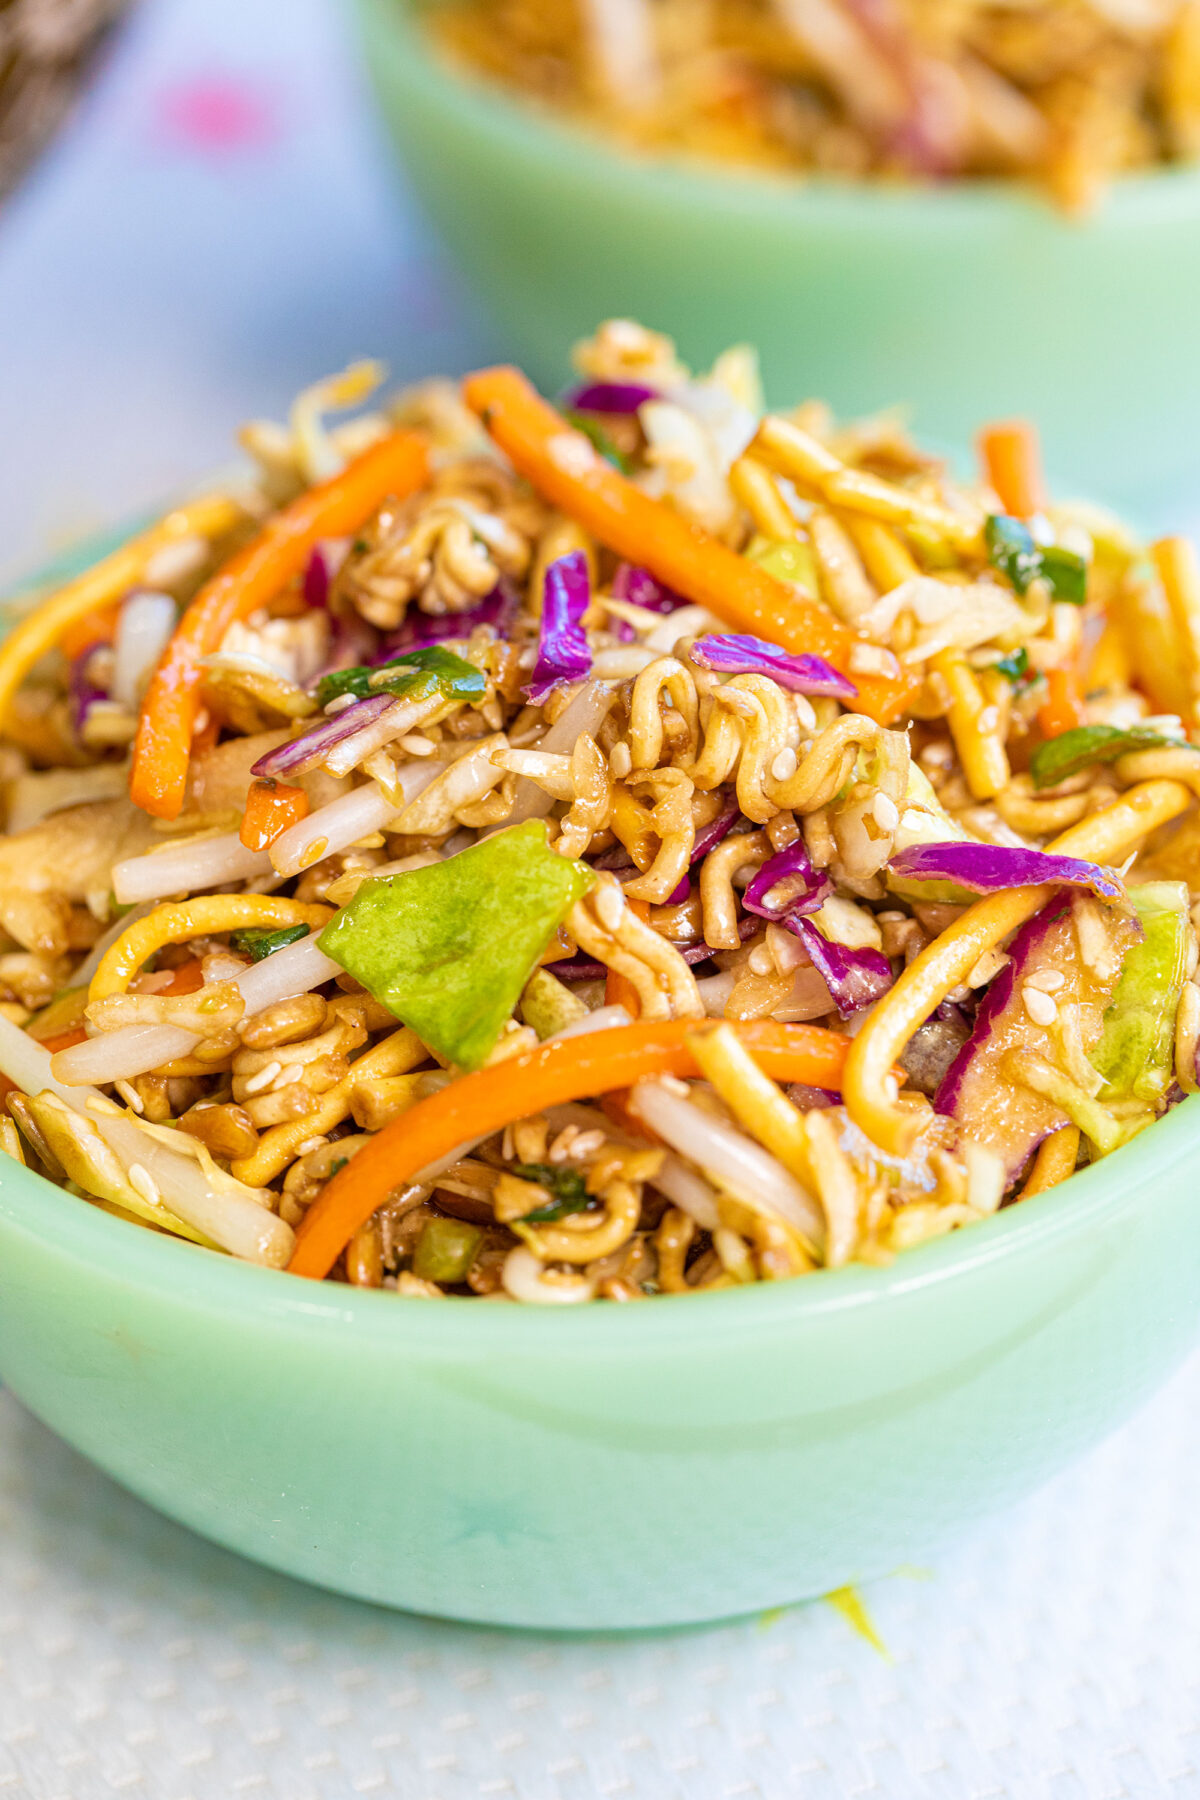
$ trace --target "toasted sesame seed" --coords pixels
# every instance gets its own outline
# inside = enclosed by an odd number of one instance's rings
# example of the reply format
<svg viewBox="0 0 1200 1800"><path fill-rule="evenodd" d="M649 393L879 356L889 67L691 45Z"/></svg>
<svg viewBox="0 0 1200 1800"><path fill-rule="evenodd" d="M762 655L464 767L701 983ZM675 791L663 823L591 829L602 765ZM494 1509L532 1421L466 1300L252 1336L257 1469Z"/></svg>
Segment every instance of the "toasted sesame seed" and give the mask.
<svg viewBox="0 0 1200 1800"><path fill-rule="evenodd" d="M127 1080L118 1080L113 1083L116 1091L120 1094L132 1111L139 1115L144 1113L144 1105L142 1100Z"/></svg>
<svg viewBox="0 0 1200 1800"><path fill-rule="evenodd" d="M1023 986L1022 994L1026 1010L1034 1023L1047 1027L1053 1024L1057 1018L1057 1007L1054 1001L1049 995L1027 983Z"/></svg>
<svg viewBox="0 0 1200 1800"><path fill-rule="evenodd" d="M762 976L766 976L775 973L775 966L774 959L765 944L756 946L751 952L748 959L749 966L753 973Z"/></svg>
<svg viewBox="0 0 1200 1800"><path fill-rule="evenodd" d="M894 831L899 823L899 810L889 796L881 792L874 797L872 809L874 817L881 829L888 832Z"/></svg>
<svg viewBox="0 0 1200 1800"><path fill-rule="evenodd" d="M632 766L632 759L630 747L625 741L619 741L614 745L609 757L609 764L611 773L615 779L622 779L629 774Z"/></svg>
<svg viewBox="0 0 1200 1800"><path fill-rule="evenodd" d="M785 781L795 774L797 766L797 758L796 753L791 747L786 747L778 752L771 765L771 774L776 781Z"/></svg>
<svg viewBox="0 0 1200 1800"><path fill-rule="evenodd" d="M244 1081L244 1093L248 1096L260 1092L269 1087L274 1080L282 1071L282 1064L278 1061L272 1061Z"/></svg>
<svg viewBox="0 0 1200 1800"><path fill-rule="evenodd" d="M1053 969L1044 969L1035 971L1027 977L1027 984L1048 994L1055 994L1065 986L1066 978L1061 971Z"/></svg>
<svg viewBox="0 0 1200 1800"><path fill-rule="evenodd" d="M815 730L817 722L814 708L806 696L794 693L792 697L794 714L802 728L809 731Z"/></svg>

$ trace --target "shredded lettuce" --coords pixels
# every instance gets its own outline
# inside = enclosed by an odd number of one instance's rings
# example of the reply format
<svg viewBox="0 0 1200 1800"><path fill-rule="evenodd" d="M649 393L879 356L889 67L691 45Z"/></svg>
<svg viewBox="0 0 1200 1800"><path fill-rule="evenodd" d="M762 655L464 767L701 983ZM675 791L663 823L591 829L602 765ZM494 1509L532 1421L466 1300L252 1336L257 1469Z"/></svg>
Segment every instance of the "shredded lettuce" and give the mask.
<svg viewBox="0 0 1200 1800"><path fill-rule="evenodd" d="M489 1055L559 924L596 878L588 865L558 856L549 849L545 821L531 820L472 846L444 862L364 882L351 902L323 930L319 947L364 986L446 1061L464 1069L478 1069Z"/></svg>

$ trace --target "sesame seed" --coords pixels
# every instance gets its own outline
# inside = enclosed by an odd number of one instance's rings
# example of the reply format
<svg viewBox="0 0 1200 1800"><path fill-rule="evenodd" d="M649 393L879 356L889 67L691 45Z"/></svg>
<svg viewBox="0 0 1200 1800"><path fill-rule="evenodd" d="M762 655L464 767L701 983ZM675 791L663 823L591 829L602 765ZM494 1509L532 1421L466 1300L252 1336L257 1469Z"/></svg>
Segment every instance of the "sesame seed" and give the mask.
<svg viewBox="0 0 1200 1800"><path fill-rule="evenodd" d="M623 740L614 745L609 758L610 771L614 778L622 779L630 773L632 762L630 746Z"/></svg>
<svg viewBox="0 0 1200 1800"><path fill-rule="evenodd" d="M815 711L807 697L803 695L795 694L791 697L793 701L793 709L798 722L804 730L815 731L817 721Z"/></svg>
<svg viewBox="0 0 1200 1800"><path fill-rule="evenodd" d="M897 807L889 796L881 792L874 797L872 809L875 820L884 831L890 832L895 830L899 823L899 812Z"/></svg>
<svg viewBox="0 0 1200 1800"><path fill-rule="evenodd" d="M282 1064L277 1061L271 1061L261 1069L245 1080L244 1093L248 1096L260 1092L269 1087L274 1080L282 1071Z"/></svg>
<svg viewBox="0 0 1200 1800"><path fill-rule="evenodd" d="M1023 999L1027 1012L1034 1023L1047 1027L1053 1024L1057 1018L1057 1006L1052 998L1038 988L1025 984L1022 990Z"/></svg>
<svg viewBox="0 0 1200 1800"><path fill-rule="evenodd" d="M118 1080L113 1084L132 1111L139 1115L144 1113L144 1105L141 1098L132 1087L128 1081Z"/></svg>
<svg viewBox="0 0 1200 1800"><path fill-rule="evenodd" d="M318 1135L304 1140L296 1148L295 1156L300 1157L308 1155L324 1147L328 1141L326 1137Z"/></svg>
<svg viewBox="0 0 1200 1800"><path fill-rule="evenodd" d="M771 765L771 774L776 781L785 781L795 774L797 767L797 758L796 753L791 747L786 747L777 753Z"/></svg>
<svg viewBox="0 0 1200 1800"><path fill-rule="evenodd" d="M149 1172L139 1162L129 1166L128 1175L130 1186L149 1204L157 1206L161 1204L160 1196L155 1182Z"/></svg>
<svg viewBox="0 0 1200 1800"><path fill-rule="evenodd" d="M756 974L762 976L772 975L775 971L774 959L765 945L758 945L751 952L748 959L750 969Z"/></svg>
<svg viewBox="0 0 1200 1800"><path fill-rule="evenodd" d="M1027 979L1027 984L1048 994L1054 994L1063 988L1067 980L1061 971L1053 969L1035 970Z"/></svg>

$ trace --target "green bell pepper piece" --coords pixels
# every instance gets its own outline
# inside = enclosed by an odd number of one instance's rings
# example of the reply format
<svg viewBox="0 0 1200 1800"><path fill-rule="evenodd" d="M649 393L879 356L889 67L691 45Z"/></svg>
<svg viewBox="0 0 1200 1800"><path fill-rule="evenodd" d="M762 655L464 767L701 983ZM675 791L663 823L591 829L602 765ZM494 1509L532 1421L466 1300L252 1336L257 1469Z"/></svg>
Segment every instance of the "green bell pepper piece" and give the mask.
<svg viewBox="0 0 1200 1800"><path fill-rule="evenodd" d="M421 1278L441 1284L459 1283L465 1280L483 1236L482 1228L451 1217L435 1217L426 1221L417 1240L412 1259L412 1273Z"/></svg>
<svg viewBox="0 0 1200 1800"><path fill-rule="evenodd" d="M1143 926L1144 938L1128 951L1091 1060L1106 1083L1099 1096L1102 1102L1141 1100L1153 1107L1164 1098L1173 1077L1175 1016L1186 973L1190 897L1185 883L1165 881L1130 887L1127 894Z"/></svg>
<svg viewBox="0 0 1200 1800"><path fill-rule="evenodd" d="M1071 729L1037 746L1030 759L1030 771L1035 789L1053 786L1093 764L1111 762L1131 751L1186 745L1183 740L1170 738L1150 727L1139 725L1122 728L1104 724L1095 724Z"/></svg>
<svg viewBox="0 0 1200 1800"><path fill-rule="evenodd" d="M588 865L561 857L549 850L545 821L531 820L482 841L446 861L390 877L368 880L322 932L319 946L412 1029L438 1055L462 1069L476 1069L484 1063L559 924L596 878Z"/></svg>
<svg viewBox="0 0 1200 1800"><path fill-rule="evenodd" d="M1059 546L1038 546L1028 526L1022 521L1007 515L988 515L985 526L985 539L989 560L1007 578L1018 595L1025 595L1033 581L1039 577L1045 581L1056 599L1082 605L1086 598L1087 563L1078 553Z"/></svg>
<svg viewBox="0 0 1200 1800"><path fill-rule="evenodd" d="M347 695L361 700L373 692L384 691L399 697L417 697L426 692L440 692L448 699L478 697L486 691L486 678L483 672L460 656L434 644L407 651L385 663L372 667L360 666L336 671L321 678L317 692L318 705L325 707L334 699Z"/></svg>

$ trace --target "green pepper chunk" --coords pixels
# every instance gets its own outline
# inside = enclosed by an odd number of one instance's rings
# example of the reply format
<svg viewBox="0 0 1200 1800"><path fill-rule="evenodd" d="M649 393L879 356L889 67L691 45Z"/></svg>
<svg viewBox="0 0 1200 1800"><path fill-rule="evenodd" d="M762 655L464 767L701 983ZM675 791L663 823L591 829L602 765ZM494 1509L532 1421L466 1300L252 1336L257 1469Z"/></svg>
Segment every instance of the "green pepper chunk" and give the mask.
<svg viewBox="0 0 1200 1800"><path fill-rule="evenodd" d="M588 865L561 857L549 850L545 821L532 820L486 839L446 861L393 876L367 881L321 933L320 947L412 1029L439 1056L463 1069L478 1069L486 1059L559 924L596 878Z"/></svg>
<svg viewBox="0 0 1200 1800"><path fill-rule="evenodd" d="M989 560L1009 581L1018 595L1025 595L1033 581L1039 577L1044 580L1056 599L1082 605L1086 598L1087 562L1077 553L1059 546L1039 547L1025 522L1008 515L988 515L985 526L985 539Z"/></svg>
<svg viewBox="0 0 1200 1800"><path fill-rule="evenodd" d="M622 474L629 475L635 471L632 460L620 451L605 428L592 415L570 409L564 415L572 427L586 436L598 453Z"/></svg>
<svg viewBox="0 0 1200 1800"><path fill-rule="evenodd" d="M412 1272L420 1278L445 1285L464 1282L483 1236L481 1227L454 1218L438 1216L426 1221L417 1240L412 1259Z"/></svg>
<svg viewBox="0 0 1200 1800"><path fill-rule="evenodd" d="M1074 728L1042 743L1034 751L1030 760L1030 772L1035 789L1053 786L1095 763L1109 763L1127 753L1138 750L1186 746L1181 739L1173 739L1147 726L1137 724L1123 729L1103 723Z"/></svg>
<svg viewBox="0 0 1200 1800"><path fill-rule="evenodd" d="M525 1180L539 1185L553 1194L554 1199L523 1216L522 1223L534 1224L555 1222L571 1214L586 1210L590 1202L584 1176L578 1169L546 1164L516 1164L515 1173Z"/></svg>
<svg viewBox="0 0 1200 1800"><path fill-rule="evenodd" d="M317 702L323 708L335 699L346 696L362 699L374 692L384 691L399 697L419 697L425 692L440 692L447 698L474 698L486 691L486 678L482 671L455 653L435 645L415 648L374 667L360 666L336 671L323 677L318 685Z"/></svg>
<svg viewBox="0 0 1200 1800"><path fill-rule="evenodd" d="M1103 1102L1139 1100L1153 1107L1163 1100L1173 1077L1175 1018L1187 968L1189 894L1185 883L1165 881L1130 887L1126 892L1143 926L1144 938L1127 952L1091 1061L1106 1083L1098 1098Z"/></svg>
<svg viewBox="0 0 1200 1800"><path fill-rule="evenodd" d="M985 526L985 540L989 560L1010 582L1016 592L1023 596L1033 581L1042 571L1042 559L1029 527L1021 520L1004 514L988 515Z"/></svg>
<svg viewBox="0 0 1200 1800"><path fill-rule="evenodd" d="M744 553L747 559L761 567L782 582L799 586L810 594L819 593L819 587L815 561L809 544L755 537Z"/></svg>
<svg viewBox="0 0 1200 1800"><path fill-rule="evenodd" d="M307 924L300 923L289 927L273 929L262 927L250 927L238 929L230 934L230 947L251 957L252 962L259 962L279 950L306 937L311 929Z"/></svg>
<svg viewBox="0 0 1200 1800"><path fill-rule="evenodd" d="M1086 599L1087 563L1078 553L1056 546L1044 547L1041 553L1041 574L1056 599L1076 605L1083 605Z"/></svg>
<svg viewBox="0 0 1200 1800"><path fill-rule="evenodd" d="M1000 658L993 666L996 670L1004 675L1015 685L1026 680L1028 673L1028 653L1026 647L1022 646L1014 651Z"/></svg>

